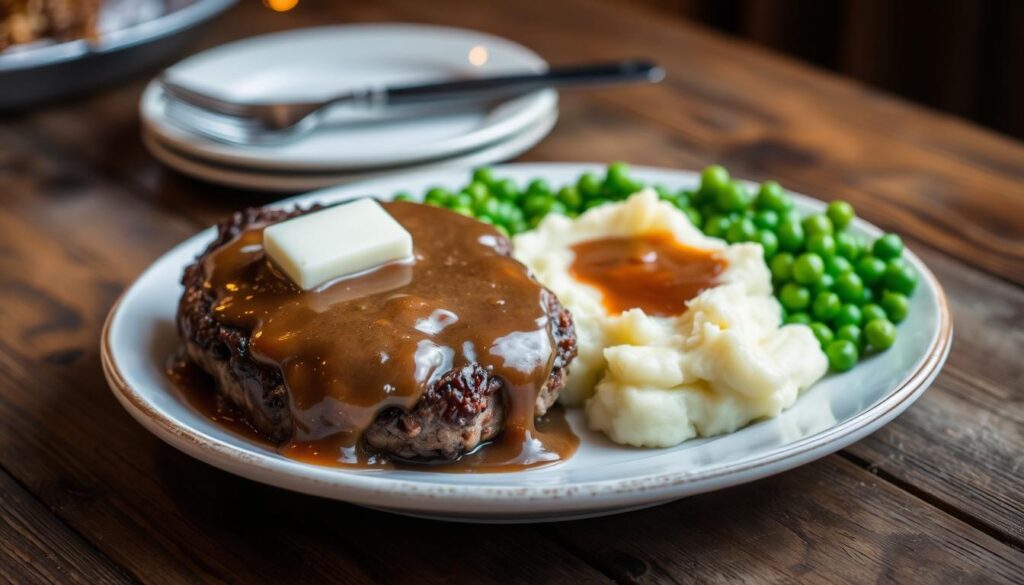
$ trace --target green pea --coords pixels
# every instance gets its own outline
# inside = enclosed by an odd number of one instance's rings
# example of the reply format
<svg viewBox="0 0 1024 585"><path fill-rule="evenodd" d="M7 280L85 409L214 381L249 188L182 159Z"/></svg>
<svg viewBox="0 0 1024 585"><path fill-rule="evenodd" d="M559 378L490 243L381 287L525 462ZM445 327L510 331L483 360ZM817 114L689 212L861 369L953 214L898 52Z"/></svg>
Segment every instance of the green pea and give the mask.
<svg viewBox="0 0 1024 585"><path fill-rule="evenodd" d="M816 254L810 253L806 253L799 256L793 264L793 277L795 281L801 284L809 285L820 279L823 274L825 269L824 262L821 257Z"/></svg>
<svg viewBox="0 0 1024 585"><path fill-rule="evenodd" d="M764 258L771 258L778 252L779 246L778 238L774 232L766 229L763 229L758 231L753 241L755 241L761 244L763 250Z"/></svg>
<svg viewBox="0 0 1024 585"><path fill-rule="evenodd" d="M726 234L726 240L730 243L736 243L750 241L756 236L757 230L752 221L748 219L742 219L732 223Z"/></svg>
<svg viewBox="0 0 1024 585"><path fill-rule="evenodd" d="M704 218L708 218L713 217L717 215L721 215L729 219L727 214L723 214L719 212L716 206L712 204L705 204L698 209ZM724 239L724 231L722 236ZM731 219L730 224L731 226Z"/></svg>
<svg viewBox="0 0 1024 585"><path fill-rule="evenodd" d="M837 372L842 372L847 371L854 367L859 360L859 353L856 345L848 340L842 339L837 339L828 344L825 351L830 367Z"/></svg>
<svg viewBox="0 0 1024 585"><path fill-rule="evenodd" d="M756 212L753 218L755 224L759 229L776 231L779 225L779 216L777 212L769 209L765 209Z"/></svg>
<svg viewBox="0 0 1024 585"><path fill-rule="evenodd" d="M702 222L702 217L700 213L695 209L691 207L687 207L683 209L683 210L689 218L691 223L695 226L700 226Z"/></svg>
<svg viewBox="0 0 1024 585"><path fill-rule="evenodd" d="M781 249L792 252L797 252L803 247L804 241L804 231L800 223L795 221L786 221L780 224L778 231L778 235Z"/></svg>
<svg viewBox="0 0 1024 585"><path fill-rule="evenodd" d="M858 325L848 324L841 327L835 331L835 339L843 339L854 343L859 349L864 347L863 334L861 329Z"/></svg>
<svg viewBox="0 0 1024 585"><path fill-rule="evenodd" d="M884 278L884 284L885 288L909 296L914 290L917 283L917 275L915 270L908 264L899 259L893 259L888 262L886 268Z"/></svg>
<svg viewBox="0 0 1024 585"><path fill-rule="evenodd" d="M904 247L903 243L899 235L892 233L888 233L876 240L873 246L872 251L875 256L883 260L888 260L899 257L902 254Z"/></svg>
<svg viewBox="0 0 1024 585"><path fill-rule="evenodd" d="M490 196L490 190L487 184L478 181L474 181L464 189L464 192L471 197L474 205L482 201Z"/></svg>
<svg viewBox="0 0 1024 585"><path fill-rule="evenodd" d="M611 163L608 167L604 185L611 193L620 197L624 197L635 193L643 188L642 184L632 179L629 174L630 170L626 163L620 161Z"/></svg>
<svg viewBox="0 0 1024 585"><path fill-rule="evenodd" d="M607 165L606 170L606 175L617 178L628 178L630 170L628 164L622 161L616 161Z"/></svg>
<svg viewBox="0 0 1024 585"><path fill-rule="evenodd" d="M868 303L861 307L863 322L868 323L875 320L883 319L887 319L887 316L884 310L880 305L873 303Z"/></svg>
<svg viewBox="0 0 1024 585"><path fill-rule="evenodd" d="M846 325L860 325L862 321L862 314L860 309L861 308L854 304L847 303L842 305L837 315L833 318L832 323L836 328Z"/></svg>
<svg viewBox="0 0 1024 585"><path fill-rule="evenodd" d="M804 312L797 312L789 315L785 318L784 323L787 324L795 324L810 325L812 321L811 316Z"/></svg>
<svg viewBox="0 0 1024 585"><path fill-rule="evenodd" d="M448 206L454 209L456 207L465 207L472 208L474 201L472 197L467 192L461 192L453 195L448 202Z"/></svg>
<svg viewBox="0 0 1024 585"><path fill-rule="evenodd" d="M603 197L600 197L592 199L586 200L584 204L584 209L587 210L612 202L611 200Z"/></svg>
<svg viewBox="0 0 1024 585"><path fill-rule="evenodd" d="M816 295L812 305L811 312L816 319L823 321L829 321L838 315L842 305L841 301L837 295L830 291L823 291Z"/></svg>
<svg viewBox="0 0 1024 585"><path fill-rule="evenodd" d="M527 221L521 219L517 220L510 224L509 228L510 232L514 235L525 231L529 229L529 225Z"/></svg>
<svg viewBox="0 0 1024 585"><path fill-rule="evenodd" d="M826 210L826 215L831 221L836 230L842 230L852 221L855 216L855 212L853 206L845 201L837 200L829 203Z"/></svg>
<svg viewBox="0 0 1024 585"><path fill-rule="evenodd" d="M474 205L474 210L478 216L485 216L493 218L497 217L500 205L500 201L496 198L490 197L479 202Z"/></svg>
<svg viewBox="0 0 1024 585"><path fill-rule="evenodd" d="M675 195L673 202L675 205L681 209L692 206L692 192L684 190L679 190Z"/></svg>
<svg viewBox="0 0 1024 585"><path fill-rule="evenodd" d="M437 206L444 206L452 195L448 190L438 187L433 187L427 191L424 200L426 204Z"/></svg>
<svg viewBox="0 0 1024 585"><path fill-rule="evenodd" d="M731 181L730 175L726 169L719 165L712 165L707 167L702 171L700 187L698 192L704 202L714 201L718 192L724 189Z"/></svg>
<svg viewBox="0 0 1024 585"><path fill-rule="evenodd" d="M865 327L864 333L868 344L873 348L877 350L885 350L892 346L895 341L896 335L896 326L885 318L870 320Z"/></svg>
<svg viewBox="0 0 1024 585"><path fill-rule="evenodd" d="M585 199L590 199L599 197L601 193L602 183L596 174L588 172L581 175L576 186L581 195Z"/></svg>
<svg viewBox="0 0 1024 585"><path fill-rule="evenodd" d="M715 203L720 210L729 212L736 211L743 211L750 205L752 198L745 185L738 181L731 181L728 185L716 192Z"/></svg>
<svg viewBox="0 0 1024 585"><path fill-rule="evenodd" d="M836 254L855 262L860 255L861 249L859 240L856 236L844 231L834 235L836 247Z"/></svg>
<svg viewBox="0 0 1024 585"><path fill-rule="evenodd" d="M396 193L393 197L393 201L401 201L410 202L414 201L413 195L407 192L404 191Z"/></svg>
<svg viewBox="0 0 1024 585"><path fill-rule="evenodd" d="M703 229L706 235L713 237L724 239L732 223L729 218L723 215L713 215L705 221Z"/></svg>
<svg viewBox="0 0 1024 585"><path fill-rule="evenodd" d="M492 169L488 167L481 167L474 170L472 177L473 181L488 186L494 184L495 180Z"/></svg>
<svg viewBox="0 0 1024 585"><path fill-rule="evenodd" d="M811 285L812 293L816 295L824 291L830 291L834 285L834 277L826 272L826 273L822 275L820 279Z"/></svg>
<svg viewBox="0 0 1024 585"><path fill-rule="evenodd" d="M552 200L550 206L549 213L553 213L563 215L569 215L570 211L561 201L556 200Z"/></svg>
<svg viewBox="0 0 1024 585"><path fill-rule="evenodd" d="M535 178L527 185L527 194L535 194L548 195L552 193L550 184L544 178Z"/></svg>
<svg viewBox="0 0 1024 585"><path fill-rule="evenodd" d="M795 208L790 208L783 211L779 212L780 224L787 222L794 222L801 223L803 219L803 215Z"/></svg>
<svg viewBox="0 0 1024 585"><path fill-rule="evenodd" d="M834 290L844 302L853 303L862 301L862 296L864 288L863 281L857 273L850 271L839 275L835 277Z"/></svg>
<svg viewBox="0 0 1024 585"><path fill-rule="evenodd" d="M671 201L674 199L674 195L671 191L666 185L662 184L657 184L652 187L658 195L660 200Z"/></svg>
<svg viewBox="0 0 1024 585"><path fill-rule="evenodd" d="M880 304L885 311L889 319L895 323L900 323L906 318L909 312L909 301L906 295L897 292L885 291L882 295Z"/></svg>
<svg viewBox="0 0 1024 585"><path fill-rule="evenodd" d="M468 206L457 205L451 209L453 211L458 214L470 217L474 217L474 212L472 208Z"/></svg>
<svg viewBox="0 0 1024 585"><path fill-rule="evenodd" d="M792 208L793 205L791 200L778 183L774 181L765 181L760 187L755 202L757 208L763 210L771 210L780 213Z"/></svg>
<svg viewBox="0 0 1024 585"><path fill-rule="evenodd" d="M794 260L793 254L783 252L775 255L769 262L769 268L771 272L773 281L777 283L781 283L789 280L792 276L792 267Z"/></svg>
<svg viewBox="0 0 1024 585"><path fill-rule="evenodd" d="M509 229L505 226L496 222L493 227L503 235L507 237L511 236Z"/></svg>
<svg viewBox="0 0 1024 585"><path fill-rule="evenodd" d="M870 287L864 287L860 298L856 303L860 305L865 305L873 303L875 300L875 294L874 290Z"/></svg>
<svg viewBox="0 0 1024 585"><path fill-rule="evenodd" d="M816 234L832 234L834 230L831 220L825 214L812 214L803 219L802 225L808 236Z"/></svg>
<svg viewBox="0 0 1024 585"><path fill-rule="evenodd" d="M779 299L784 308L790 311L800 311L806 309L810 303L810 292L807 288L791 282L783 286L779 294Z"/></svg>
<svg viewBox="0 0 1024 585"><path fill-rule="evenodd" d="M882 260L872 255L865 255L858 260L855 270L865 284L869 286L873 286L881 281L884 275L886 268L886 263Z"/></svg>
<svg viewBox="0 0 1024 585"><path fill-rule="evenodd" d="M519 188L513 180L509 179L502 179L493 185L491 190L493 195L499 199L511 201L517 199L520 194Z"/></svg>
<svg viewBox="0 0 1024 585"><path fill-rule="evenodd" d="M498 223L505 225L509 225L517 220L524 218L524 212L514 202L508 201L499 201L496 212L494 216Z"/></svg>
<svg viewBox="0 0 1024 585"><path fill-rule="evenodd" d="M832 235L828 234L817 233L808 235L806 241L806 247L807 251L815 253L826 259L835 255L836 250L835 241Z"/></svg>
<svg viewBox="0 0 1024 585"><path fill-rule="evenodd" d="M571 186L566 186L559 190L557 197L560 202L565 205L567 209L574 210L579 209L582 205L583 199L577 187L569 185Z"/></svg>
<svg viewBox="0 0 1024 585"><path fill-rule="evenodd" d="M533 195L528 195L523 202L522 207L523 211L529 216L541 216L545 215L550 211L555 200L545 195L535 194Z"/></svg>
<svg viewBox="0 0 1024 585"><path fill-rule="evenodd" d="M832 256L825 259L826 271L827 273L835 277L853 270L853 265L849 260L841 256Z"/></svg>
<svg viewBox="0 0 1024 585"><path fill-rule="evenodd" d="M832 342L834 338L834 334L831 328L828 327L825 323L819 322L812 322L810 325L810 329L817 339L823 349L828 346L828 344Z"/></svg>

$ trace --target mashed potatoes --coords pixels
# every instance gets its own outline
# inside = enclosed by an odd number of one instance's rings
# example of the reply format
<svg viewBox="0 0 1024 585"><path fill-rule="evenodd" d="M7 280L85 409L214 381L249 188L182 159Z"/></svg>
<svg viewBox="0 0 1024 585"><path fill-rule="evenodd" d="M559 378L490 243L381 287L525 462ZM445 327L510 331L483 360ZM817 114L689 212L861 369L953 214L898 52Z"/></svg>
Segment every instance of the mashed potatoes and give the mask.
<svg viewBox="0 0 1024 585"><path fill-rule="evenodd" d="M731 432L758 418L774 416L793 404L800 391L824 376L828 362L810 328L800 325L780 326L780 309L772 293L770 278L759 244L729 244L703 235L674 206L660 201L652 191L643 191L620 203L595 208L575 220L551 214L535 229L514 238L515 256L530 268L541 282L553 290L574 316L579 350L561 401L570 406L585 405L588 425L620 443L648 447L668 447L693 437ZM704 291L690 301L682 315L667 317L650 316L637 307L616 315L606 311L600 290L575 279L569 272L574 259L573 245L584 241L667 232L681 244L718 252L729 263L718 279L721 284Z"/></svg>

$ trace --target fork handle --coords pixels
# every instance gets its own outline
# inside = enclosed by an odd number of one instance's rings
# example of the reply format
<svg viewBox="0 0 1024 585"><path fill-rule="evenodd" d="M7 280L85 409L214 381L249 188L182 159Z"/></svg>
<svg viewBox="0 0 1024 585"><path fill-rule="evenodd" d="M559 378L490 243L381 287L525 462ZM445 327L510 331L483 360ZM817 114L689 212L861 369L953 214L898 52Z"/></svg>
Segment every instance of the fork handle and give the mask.
<svg viewBox="0 0 1024 585"><path fill-rule="evenodd" d="M369 90L348 95L338 101L356 102L371 106L406 105L460 99L481 99L505 97L519 95L546 88L563 88L630 83L655 83L664 78L664 70L652 62L640 59L580 66L556 67L542 73L517 74Z"/></svg>

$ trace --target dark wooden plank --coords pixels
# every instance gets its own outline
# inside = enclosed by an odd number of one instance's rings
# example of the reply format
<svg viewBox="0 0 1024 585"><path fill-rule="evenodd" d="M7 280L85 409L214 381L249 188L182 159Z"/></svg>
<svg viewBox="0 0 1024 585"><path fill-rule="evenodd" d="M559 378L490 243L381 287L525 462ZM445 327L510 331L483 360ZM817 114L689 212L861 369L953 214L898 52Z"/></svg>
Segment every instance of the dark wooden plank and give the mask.
<svg viewBox="0 0 1024 585"><path fill-rule="evenodd" d="M757 482L626 515L546 526L557 539L623 583L867 583L871 582L914 583L1020 582L1024 554L972 529L874 476L864 476L863 470L840 458L830 457L813 464Z"/></svg>
<svg viewBox="0 0 1024 585"><path fill-rule="evenodd" d="M92 585L120 583L135 583L133 579L62 522L4 472L0 470L0 555L0 583L27 585L33 583L78 583Z"/></svg>
<svg viewBox="0 0 1024 585"><path fill-rule="evenodd" d="M83 171L71 163L27 154L31 150L15 135L2 135L4 144L23 155L17 165L0 166L0 183L11 186L0 207L0 322L0 378L4 384L0 397L0 463L67 522L110 557L147 582L248 582L401 582L410 574L425 582L463 582L483 578L501 580L518 567L515 577L523 582L564 581L575 577L600 582L601 574L529 528L503 531L410 521L327 500L292 494L239 479L194 461L158 441L127 416L110 394L102 377L96 342L104 315L122 286L162 251L194 230L193 222L164 213L127 192L91 178L58 194L46 187Z"/></svg>
<svg viewBox="0 0 1024 585"><path fill-rule="evenodd" d="M1024 290L927 250L923 256L943 284L949 296L954 316L954 345L945 368L926 395L896 421L848 449L851 453L886 478L891 478L947 510L951 510L1024 551L1024 387L1020 384L1024 377L1024 331L1014 325L1024 321Z"/></svg>

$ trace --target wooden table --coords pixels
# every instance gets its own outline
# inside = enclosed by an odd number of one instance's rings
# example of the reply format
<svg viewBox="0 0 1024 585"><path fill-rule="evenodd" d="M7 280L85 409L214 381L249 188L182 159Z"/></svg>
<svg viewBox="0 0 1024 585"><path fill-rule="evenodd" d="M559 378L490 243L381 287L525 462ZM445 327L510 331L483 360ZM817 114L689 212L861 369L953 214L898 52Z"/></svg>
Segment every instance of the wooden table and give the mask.
<svg viewBox="0 0 1024 585"><path fill-rule="evenodd" d="M797 191L850 200L865 219L901 233L937 274L951 299L957 336L948 363L935 384L908 412L880 431L836 455L768 479L640 512L599 519L537 526L474 526L413 520L274 489L233 476L191 459L151 436L118 406L103 381L98 354L99 327L115 298L142 269L170 247L230 210L269 199L193 182L161 167L141 147L136 109L144 79L66 103L0 119L0 549L0 580L14 582L151 583L494 582L899 582L1024 581L1024 154L1023 145L626 3L579 0L428 3L415 0L305 2L289 14L274 14L254 1L244 3L210 29L208 46L268 31L316 24L373 21L441 22L500 34L528 45L556 63L638 55L655 57L668 67L668 79L658 87L566 94L556 130L522 160L608 161L694 169L719 161L744 178L775 178Z"/></svg>

